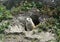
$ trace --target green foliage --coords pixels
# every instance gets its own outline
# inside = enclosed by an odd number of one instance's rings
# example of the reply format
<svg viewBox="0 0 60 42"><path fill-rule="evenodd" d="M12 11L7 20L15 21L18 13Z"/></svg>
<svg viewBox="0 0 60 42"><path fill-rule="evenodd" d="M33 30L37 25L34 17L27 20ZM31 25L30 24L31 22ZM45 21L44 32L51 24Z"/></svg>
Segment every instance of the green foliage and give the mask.
<svg viewBox="0 0 60 42"><path fill-rule="evenodd" d="M36 5L35 4L34 2L28 3L30 2L25 1L22 6L21 8L22 9L20 10L27 11Z"/></svg>
<svg viewBox="0 0 60 42"><path fill-rule="evenodd" d="M57 42L60 42L60 18L58 18L56 23L56 27L57 27L55 31L55 32L57 36Z"/></svg>
<svg viewBox="0 0 60 42"><path fill-rule="evenodd" d="M0 42L4 42L5 36L5 34L0 34Z"/></svg>
<svg viewBox="0 0 60 42"><path fill-rule="evenodd" d="M35 3L37 2L30 2L30 3L26 1L25 0L24 4L23 4L21 9L25 11L27 11L32 8L35 7L38 9L41 9L43 6L44 5L40 2Z"/></svg>
<svg viewBox="0 0 60 42"><path fill-rule="evenodd" d="M43 5L41 2L35 3L37 2L30 2L24 1L24 3L21 3L23 4L15 8L14 6L11 10L13 11L11 12L18 13L21 11L27 11L33 8L34 7L38 9L40 9L44 6Z"/></svg>
<svg viewBox="0 0 60 42"><path fill-rule="evenodd" d="M1 22L0 25L0 33L3 33L4 30L8 28L9 24L9 22L8 22L4 21L6 22Z"/></svg>
<svg viewBox="0 0 60 42"><path fill-rule="evenodd" d="M55 27L55 19L51 18L50 18L48 19L43 22L39 23L38 27L42 30L39 31L43 30L44 31L48 31L50 28L52 32L52 29L56 28Z"/></svg>
<svg viewBox="0 0 60 42"><path fill-rule="evenodd" d="M43 7L43 3L41 2L40 2L36 3L37 10L38 8L39 10Z"/></svg>
<svg viewBox="0 0 60 42"><path fill-rule="evenodd" d="M21 6L20 6L16 8L14 6L11 10L11 13L14 14L19 14L21 11Z"/></svg>
<svg viewBox="0 0 60 42"><path fill-rule="evenodd" d="M10 11L8 10L6 10L5 6L1 5L0 6L0 21L7 19L11 19L12 17L12 15Z"/></svg>

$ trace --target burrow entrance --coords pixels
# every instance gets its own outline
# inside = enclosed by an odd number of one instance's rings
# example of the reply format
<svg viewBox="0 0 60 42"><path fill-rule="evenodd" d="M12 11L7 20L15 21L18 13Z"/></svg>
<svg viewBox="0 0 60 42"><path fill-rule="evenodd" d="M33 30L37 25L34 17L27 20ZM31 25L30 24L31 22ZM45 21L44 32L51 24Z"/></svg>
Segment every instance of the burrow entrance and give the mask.
<svg viewBox="0 0 60 42"><path fill-rule="evenodd" d="M35 26L39 24L40 23L39 20L39 16L35 15L31 15L30 17L31 17L35 25Z"/></svg>

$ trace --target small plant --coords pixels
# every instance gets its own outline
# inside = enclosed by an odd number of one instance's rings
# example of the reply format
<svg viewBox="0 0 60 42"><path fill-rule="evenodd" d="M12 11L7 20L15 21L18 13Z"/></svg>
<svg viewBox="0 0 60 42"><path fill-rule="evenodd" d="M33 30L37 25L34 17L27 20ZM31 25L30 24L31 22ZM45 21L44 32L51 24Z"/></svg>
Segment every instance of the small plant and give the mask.
<svg viewBox="0 0 60 42"><path fill-rule="evenodd" d="M0 29L0 33L3 33L5 29L7 29L10 24L9 23L9 22L4 21L6 22L1 22Z"/></svg>

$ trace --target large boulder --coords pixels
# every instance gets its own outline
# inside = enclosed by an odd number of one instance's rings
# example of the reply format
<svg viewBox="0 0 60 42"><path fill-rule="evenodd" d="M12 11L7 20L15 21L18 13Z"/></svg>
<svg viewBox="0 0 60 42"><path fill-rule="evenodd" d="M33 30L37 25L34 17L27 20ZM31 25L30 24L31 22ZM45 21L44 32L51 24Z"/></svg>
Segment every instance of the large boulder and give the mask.
<svg viewBox="0 0 60 42"><path fill-rule="evenodd" d="M40 41L37 42L48 42L50 40L55 40L54 34L47 32L42 32L38 33L38 32L34 34L32 33L35 31L27 31L29 32L25 32L25 38L28 39L32 39L30 40L35 39ZM27 34L28 34L28 35L27 36Z"/></svg>
<svg viewBox="0 0 60 42"><path fill-rule="evenodd" d="M5 33L20 33L24 31L29 31L33 29L34 27L35 29L35 26L31 18L27 16L23 16L19 15L20 16L15 16L10 22L11 25L10 25L8 29L5 30Z"/></svg>
<svg viewBox="0 0 60 42"><path fill-rule="evenodd" d="M44 32L36 33L36 31L34 35L33 32L34 31L25 31L23 35L23 33L19 34L9 34L5 36L5 38L4 42L55 42L55 39L54 34L53 34L49 32Z"/></svg>
<svg viewBox="0 0 60 42"><path fill-rule="evenodd" d="M7 29L3 32L8 33L20 33L24 31L25 25L23 23L19 22L19 20L15 18L9 22L11 22L11 25L9 25L8 29Z"/></svg>

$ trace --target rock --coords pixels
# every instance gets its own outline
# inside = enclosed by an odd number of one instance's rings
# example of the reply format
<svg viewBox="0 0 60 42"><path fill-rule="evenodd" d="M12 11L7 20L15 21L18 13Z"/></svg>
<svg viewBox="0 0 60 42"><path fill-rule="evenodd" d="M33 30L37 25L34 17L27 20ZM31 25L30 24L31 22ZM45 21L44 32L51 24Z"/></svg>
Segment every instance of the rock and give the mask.
<svg viewBox="0 0 60 42"><path fill-rule="evenodd" d="M24 31L28 30L28 31L33 29L34 27L35 29L35 26L31 18L27 16L22 16L21 15L17 16L13 17L14 18L10 21L10 25L9 28L5 30L5 33L20 33Z"/></svg>
<svg viewBox="0 0 60 42"><path fill-rule="evenodd" d="M25 32L25 38L28 39L36 39L40 41L38 42L46 42L50 40L55 40L54 35L54 34L47 32L42 32L37 34L33 34L32 31L28 31L30 32Z"/></svg>
<svg viewBox="0 0 60 42"><path fill-rule="evenodd" d="M40 15L38 19L40 23L43 22L44 22L49 18L51 17L47 15Z"/></svg>
<svg viewBox="0 0 60 42"><path fill-rule="evenodd" d="M25 30L25 26L24 21L25 23L24 17L20 16L22 17L16 17L18 18L14 17L10 22L10 27L9 25L8 29L5 30L5 33L20 33L24 31Z"/></svg>
<svg viewBox="0 0 60 42"><path fill-rule="evenodd" d="M15 26L9 26L9 29L6 29L5 32L8 33L20 33L24 31L24 27L21 26L23 25L16 26L18 25L13 25Z"/></svg>
<svg viewBox="0 0 60 42"><path fill-rule="evenodd" d="M11 34L5 35L5 42L30 42L34 41L37 42L47 42L51 40L51 41L55 40L54 34L49 32L43 32L43 31L39 33L37 31L33 30L31 31L24 31L24 35L20 33L21 34ZM35 31L35 34L33 34L33 31Z"/></svg>
<svg viewBox="0 0 60 42"><path fill-rule="evenodd" d="M7 37L5 38L5 42L48 42L49 40L55 40L54 34L50 32L43 32L43 31L42 32L38 32L38 28L35 29L32 29L35 28L35 25L32 18L29 17L30 14L29 15L26 15L26 14L20 14L13 17L13 19L10 21L11 24L8 29L5 30L5 33L12 33L11 35L10 34L7 35L6 36L10 35L10 37ZM43 16L40 15L40 17L37 16L40 22L43 21L44 22L44 18L46 18L46 19L49 17L46 17L45 15ZM14 34L14 33L18 33L18 34ZM34 13L32 12L31 14ZM35 22L36 23L36 22ZM16 36L17 35L17 36ZM16 38L15 37L16 37Z"/></svg>
<svg viewBox="0 0 60 42"><path fill-rule="evenodd" d="M21 42L25 39L23 38L24 36L20 34L18 35L12 34L14 35L10 34L8 35L6 35L5 38L4 42Z"/></svg>

